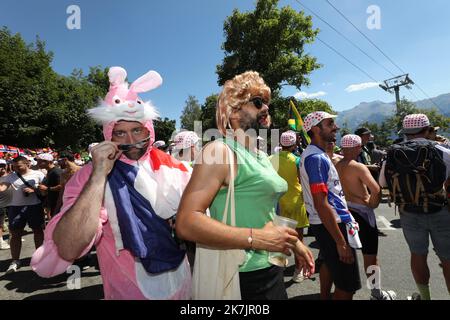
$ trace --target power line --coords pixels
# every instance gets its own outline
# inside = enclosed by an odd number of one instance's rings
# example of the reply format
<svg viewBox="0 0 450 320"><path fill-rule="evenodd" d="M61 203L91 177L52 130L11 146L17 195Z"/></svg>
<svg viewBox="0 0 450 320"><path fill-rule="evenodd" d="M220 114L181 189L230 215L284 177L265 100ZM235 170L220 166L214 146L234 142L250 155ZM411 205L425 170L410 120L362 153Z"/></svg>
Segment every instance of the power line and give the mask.
<svg viewBox="0 0 450 320"><path fill-rule="evenodd" d="M310 12L320 20L327 25L348 42L351 44L366 56L393 76L395 77L395 74L388 69L383 65L377 61L371 56L357 45L351 40L343 34L337 29L320 16L310 8L297 0L295 0L299 5ZM416 100L420 100L419 99L413 92L408 90L409 95L413 94L415 96ZM343 55L337 52L333 48L329 48L331 49L341 56ZM342 58L346 59L347 61L349 60L344 57ZM355 67L359 69L358 67L354 65ZM362 72L367 75L364 71ZM368 74L369 78L372 78L369 76Z"/></svg>
<svg viewBox="0 0 450 320"><path fill-rule="evenodd" d="M344 59L352 65L359 70L368 77L374 81L378 83L379 81L375 79L364 70L355 64L341 53L335 49L335 48L325 42L318 37L316 37L316 39L323 43L326 46Z"/></svg>
<svg viewBox="0 0 450 320"><path fill-rule="evenodd" d="M363 36L376 48L377 48L379 52L380 52L395 66L404 74L406 74L406 72L401 69L390 57L386 54L369 38L355 25L338 9L328 0L325 1L336 11L349 23Z"/></svg>
<svg viewBox="0 0 450 320"><path fill-rule="evenodd" d="M397 65L386 53L382 50L368 37L355 25L338 9L328 0L325 1L349 23L365 38L381 53L396 67L403 73L407 73ZM417 82L415 84L418 88L427 98L435 106L444 113L443 109L442 109L436 104L432 98L428 96L424 90L419 86Z"/></svg>
<svg viewBox="0 0 450 320"><path fill-rule="evenodd" d="M360 47L356 44L350 39L343 34L337 29L320 16L312 10L298 0L295 0L300 6L309 11L315 16L332 29L348 42L353 46L356 48L375 63L393 76L396 76L392 72L383 65L377 61Z"/></svg>

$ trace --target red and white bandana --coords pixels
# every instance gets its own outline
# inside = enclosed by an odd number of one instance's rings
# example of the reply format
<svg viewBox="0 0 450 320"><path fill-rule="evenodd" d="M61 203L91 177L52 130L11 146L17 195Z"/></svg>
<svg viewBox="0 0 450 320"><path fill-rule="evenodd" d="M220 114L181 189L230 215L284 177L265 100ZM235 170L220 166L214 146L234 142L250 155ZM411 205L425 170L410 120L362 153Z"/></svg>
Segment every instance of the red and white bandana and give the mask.
<svg viewBox="0 0 450 320"><path fill-rule="evenodd" d="M332 118L336 118L337 116L338 115L333 115L326 112L321 111L317 111L311 113L307 115L304 121L304 128L306 132L310 131L312 127L313 127L319 124L322 120Z"/></svg>
<svg viewBox="0 0 450 320"><path fill-rule="evenodd" d="M191 131L182 131L175 136L173 140L175 144L174 149L176 150L180 150L190 148L190 147L195 145L199 140L199 138L195 132Z"/></svg>
<svg viewBox="0 0 450 320"><path fill-rule="evenodd" d="M291 131L287 131L281 134L280 141L281 145L285 147L289 147L295 145L297 137L296 133L295 132L290 130Z"/></svg>
<svg viewBox="0 0 450 320"><path fill-rule="evenodd" d="M406 129L410 129L423 128L429 126L430 124L428 117L424 114L412 114L405 116L405 117L403 121L403 128Z"/></svg>
<svg viewBox="0 0 450 320"><path fill-rule="evenodd" d="M362 145L361 137L360 137L357 135L352 134L348 134L341 138L341 148L350 148L357 147Z"/></svg>
<svg viewBox="0 0 450 320"><path fill-rule="evenodd" d="M36 156L37 159L51 162L54 161L54 158L52 154L48 153L42 153Z"/></svg>

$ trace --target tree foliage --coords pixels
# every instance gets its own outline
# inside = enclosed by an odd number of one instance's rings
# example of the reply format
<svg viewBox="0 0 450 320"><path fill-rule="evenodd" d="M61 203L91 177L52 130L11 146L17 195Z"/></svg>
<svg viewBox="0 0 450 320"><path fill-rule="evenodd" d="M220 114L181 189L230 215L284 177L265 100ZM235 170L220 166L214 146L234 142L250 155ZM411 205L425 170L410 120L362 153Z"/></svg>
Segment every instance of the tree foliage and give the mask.
<svg viewBox="0 0 450 320"><path fill-rule="evenodd" d="M271 113L273 127L278 128L282 131L289 130L288 124L290 103L289 101L292 100L303 119L310 113L316 111L325 111L329 113L335 114L336 113L330 105L325 101L317 99L306 99L300 101L292 97L276 97L271 101L270 108L270 115Z"/></svg>
<svg viewBox="0 0 450 320"><path fill-rule="evenodd" d="M187 100L185 102L185 106L182 111L182 113L180 119L181 124L181 128L186 130L193 131L194 129L194 122L196 121L200 121L201 119L202 111L199 103L195 96L189 95Z"/></svg>
<svg viewBox="0 0 450 320"><path fill-rule="evenodd" d="M216 107L218 99L218 95L216 93L206 97L204 104L201 107L201 112L202 130L205 131L209 129L216 128Z"/></svg>
<svg viewBox="0 0 450 320"><path fill-rule="evenodd" d="M243 13L235 9L232 15L228 17L224 23L224 29L225 41L222 45L225 55L222 64L217 66L218 82L222 86L226 81L243 72L250 70L258 71L272 90L277 93L283 84L292 85L299 89L303 85L309 85L308 75L314 70L320 67L315 58L304 52L304 45L313 42L319 30L313 29L311 17L305 15L303 11L297 12L288 6L277 8L278 0L257 0L255 11Z"/></svg>
<svg viewBox="0 0 450 320"><path fill-rule="evenodd" d="M387 147L393 143L398 137L398 132L402 127L402 122L404 117L409 114L420 113L426 114L429 119L432 126L439 126L442 133L443 132L448 132L450 124L450 119L435 109L418 109L414 103L406 99L401 99L397 112L393 116L386 118L384 122L380 124L365 122L359 125L362 127L366 127L371 130L375 138L375 143L382 147Z"/></svg>
<svg viewBox="0 0 450 320"><path fill-rule="evenodd" d="M172 138L172 136L176 129L176 122L175 120L171 120L166 117L163 119L154 121L154 126L156 138L156 140L162 140L166 142L167 144Z"/></svg>
<svg viewBox="0 0 450 320"><path fill-rule="evenodd" d="M68 149L78 152L86 149L89 143L103 141L102 128L87 116L86 110L95 106L101 97L104 97L109 88L108 69L99 66L90 68L89 72L86 76L81 69L75 69L70 76L62 76L53 71L51 64L54 53L45 51L45 43L38 38L34 43L28 44L23 40L20 34L12 34L6 27L0 30L0 144L14 145L23 148L39 148L49 146L57 150ZM158 137L168 140L175 129L175 120L166 119L156 123Z"/></svg>
<svg viewBox="0 0 450 320"><path fill-rule="evenodd" d="M86 115L86 109L95 106L100 96L104 96L108 88L107 69L103 70L99 67L91 68L89 75L83 76L82 70L75 70L69 78L61 76L54 72L50 65L54 54L45 50L45 43L38 38L35 42L27 45L19 34L12 35L7 28L3 28L0 32L0 129L1 143L31 148L49 146L58 149L64 149L69 147L73 150L85 149L89 143L102 140L100 127L95 125Z"/></svg>

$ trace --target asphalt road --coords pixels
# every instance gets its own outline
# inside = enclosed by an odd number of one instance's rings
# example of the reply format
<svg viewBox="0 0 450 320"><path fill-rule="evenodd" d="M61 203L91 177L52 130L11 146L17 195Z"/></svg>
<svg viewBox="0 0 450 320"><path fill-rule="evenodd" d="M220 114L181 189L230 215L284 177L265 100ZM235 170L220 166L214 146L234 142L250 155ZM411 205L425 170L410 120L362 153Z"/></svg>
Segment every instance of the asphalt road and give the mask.
<svg viewBox="0 0 450 320"><path fill-rule="evenodd" d="M386 234L386 236L379 237L379 252L378 257L381 270L381 288L389 290L394 290L397 294L397 300L406 300L412 293L417 291L410 268L410 256L408 247L404 238L400 223L399 213L395 214L394 209L383 203L376 210L378 228ZM293 260L291 257L290 266L286 269L285 276L285 281L290 299L318 299L319 287L319 277L317 273L312 278L299 283L294 283L290 280L294 271ZM428 262L431 276L430 283L431 295L432 299L450 300L445 283L441 268L439 266L439 260L432 248L431 240L430 243ZM354 297L355 300L368 300L370 296L370 291L367 286L365 273L364 273L362 252L357 251L362 285L362 289L357 292ZM317 247L313 237L306 237L304 242L309 245L316 258L318 253Z"/></svg>
<svg viewBox="0 0 450 320"><path fill-rule="evenodd" d="M40 278L29 267L30 258L34 250L33 235L28 231L24 239L21 257L23 265L16 273L7 275L5 273L11 260L9 250L0 250L0 300L41 299L51 300L58 299L82 299L97 300L103 298L102 280L99 272L94 266L81 272L80 289L69 289L74 283L70 281L68 287L67 280L72 274L65 274L49 279ZM394 210L382 203L376 211L378 226L387 236L380 237L379 252L379 257L381 269L381 284L382 288L396 291L398 300L406 300L408 296L417 291L412 277L409 265L409 252L401 228L398 213L394 216ZM289 258L290 263L285 272L285 281L288 293L290 299L309 300L319 298L319 278L317 274L301 283L292 283L291 278L294 270L293 259ZM431 279L430 283L432 299L441 299L450 300L448 295L439 261L430 244L429 265L431 273ZM358 252L360 271L363 288L353 297L357 300L368 300L371 292L367 287L363 270L362 255ZM313 237L306 237L305 241L311 248L317 258L318 251Z"/></svg>

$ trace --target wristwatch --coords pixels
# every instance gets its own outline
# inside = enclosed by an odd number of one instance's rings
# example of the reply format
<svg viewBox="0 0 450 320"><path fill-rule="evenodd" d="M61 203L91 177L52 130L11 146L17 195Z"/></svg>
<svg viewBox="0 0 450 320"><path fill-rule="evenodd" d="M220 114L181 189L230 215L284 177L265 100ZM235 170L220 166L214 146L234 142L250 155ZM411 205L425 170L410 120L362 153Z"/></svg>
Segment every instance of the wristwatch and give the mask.
<svg viewBox="0 0 450 320"><path fill-rule="evenodd" d="M248 238L247 239L248 243L250 244L250 248L253 249L252 242L253 244L252 229L251 227L250 229L250 234Z"/></svg>

